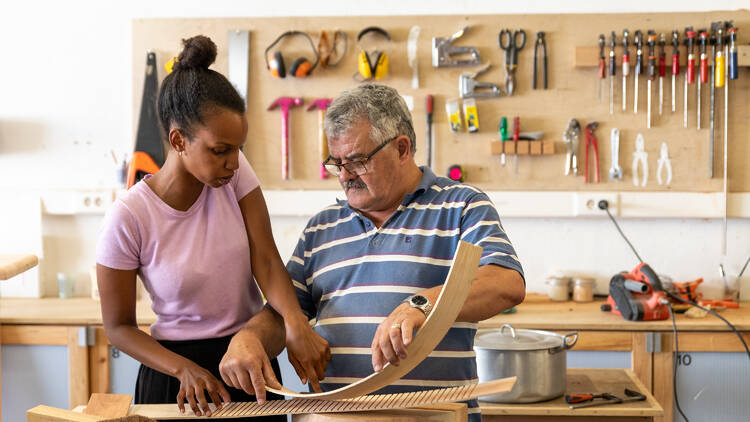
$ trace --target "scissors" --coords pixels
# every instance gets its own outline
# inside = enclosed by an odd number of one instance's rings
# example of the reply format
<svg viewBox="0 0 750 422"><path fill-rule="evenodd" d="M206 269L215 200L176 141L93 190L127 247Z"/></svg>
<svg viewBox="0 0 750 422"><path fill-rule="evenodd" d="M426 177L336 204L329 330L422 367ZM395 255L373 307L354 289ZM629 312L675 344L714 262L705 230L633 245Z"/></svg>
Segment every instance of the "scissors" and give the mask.
<svg viewBox="0 0 750 422"><path fill-rule="evenodd" d="M516 30L511 33L511 31L507 29L503 29L499 34L498 40L500 48L505 51L505 56L506 78L505 82L507 95L512 95L514 90L515 72L518 62L518 51L522 49L525 45L526 39L526 34L524 30Z"/></svg>

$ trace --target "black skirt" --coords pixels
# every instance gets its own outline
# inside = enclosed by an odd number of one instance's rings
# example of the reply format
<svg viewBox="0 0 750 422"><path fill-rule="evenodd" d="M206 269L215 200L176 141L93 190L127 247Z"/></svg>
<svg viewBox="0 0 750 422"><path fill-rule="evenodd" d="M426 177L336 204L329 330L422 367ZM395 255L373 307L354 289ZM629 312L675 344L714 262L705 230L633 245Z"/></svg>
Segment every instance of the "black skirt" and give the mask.
<svg viewBox="0 0 750 422"><path fill-rule="evenodd" d="M209 371L222 383L219 371L219 364L227 349L232 336L227 336L222 338L197 340L177 341L158 341L163 347L192 361ZM175 403L180 386L178 379L155 370L142 364L139 370L135 391L135 404L166 404ZM256 397L246 393L242 390L229 387L224 385L230 395L233 402L241 402L256 401ZM218 421L237 421L270 422L275 421L286 422L286 415L235 419L214 419ZM275 374L278 380L282 382L280 370L277 360L273 359L271 363ZM284 400L283 396L266 392L266 400ZM189 404L185 403L186 413L192 414Z"/></svg>

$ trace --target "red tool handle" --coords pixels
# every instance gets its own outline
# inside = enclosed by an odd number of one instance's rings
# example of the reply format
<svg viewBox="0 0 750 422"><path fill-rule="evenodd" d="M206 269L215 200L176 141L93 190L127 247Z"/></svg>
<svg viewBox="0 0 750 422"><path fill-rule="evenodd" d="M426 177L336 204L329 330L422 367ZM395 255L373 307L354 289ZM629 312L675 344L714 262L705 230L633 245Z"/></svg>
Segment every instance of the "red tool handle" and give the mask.
<svg viewBox="0 0 750 422"><path fill-rule="evenodd" d="M592 394L569 394L571 395L566 395L565 398L566 403L571 404L579 403L588 401L593 400L594 395Z"/></svg>
<svg viewBox="0 0 750 422"><path fill-rule="evenodd" d="M623 76L626 77L629 75L630 66L629 65L629 54L625 53L624 53L622 57L622 68Z"/></svg>
<svg viewBox="0 0 750 422"><path fill-rule="evenodd" d="M664 55L660 55L659 58L659 76L661 77L665 77L666 74L665 57Z"/></svg>
<svg viewBox="0 0 750 422"><path fill-rule="evenodd" d="M703 83L707 83L708 81L707 54L701 54L700 61L700 82Z"/></svg>
<svg viewBox="0 0 750 422"><path fill-rule="evenodd" d="M426 97L426 106L427 114L431 116L433 112L433 96L428 94Z"/></svg>
<svg viewBox="0 0 750 422"><path fill-rule="evenodd" d="M598 74L600 79L604 79L606 76L606 65L605 58L601 57L600 60Z"/></svg>
<svg viewBox="0 0 750 422"><path fill-rule="evenodd" d="M679 54L680 53L676 52L672 55L672 75L678 75L679 73Z"/></svg>
<svg viewBox="0 0 750 422"><path fill-rule="evenodd" d="M514 117L513 121L514 129L513 127L514 133L514 144L515 142L516 144L519 139L520 131L520 117Z"/></svg>
<svg viewBox="0 0 750 422"><path fill-rule="evenodd" d="M692 84L695 80L695 61L692 54L688 57L687 69L687 73L686 75L688 84Z"/></svg>

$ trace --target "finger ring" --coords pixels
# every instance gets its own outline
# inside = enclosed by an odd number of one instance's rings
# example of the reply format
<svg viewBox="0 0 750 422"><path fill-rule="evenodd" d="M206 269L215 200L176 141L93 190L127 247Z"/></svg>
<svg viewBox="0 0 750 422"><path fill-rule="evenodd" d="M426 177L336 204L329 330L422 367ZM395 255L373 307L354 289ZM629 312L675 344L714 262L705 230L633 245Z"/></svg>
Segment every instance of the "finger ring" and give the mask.
<svg viewBox="0 0 750 422"><path fill-rule="evenodd" d="M391 329L401 329L401 324L399 323L395 323L391 325Z"/></svg>

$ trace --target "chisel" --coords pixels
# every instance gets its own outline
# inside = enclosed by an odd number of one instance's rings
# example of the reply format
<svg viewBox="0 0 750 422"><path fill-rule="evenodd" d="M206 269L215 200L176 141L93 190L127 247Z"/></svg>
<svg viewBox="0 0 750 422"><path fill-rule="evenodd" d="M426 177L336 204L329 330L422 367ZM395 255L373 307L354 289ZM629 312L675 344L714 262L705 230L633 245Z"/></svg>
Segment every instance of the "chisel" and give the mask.
<svg viewBox="0 0 750 422"><path fill-rule="evenodd" d="M673 30L672 37L672 44L673 48L672 59L672 80L671 103L671 109L673 113L676 111L676 98L677 96L676 91L677 87L676 83L676 79L679 74L679 34L677 30Z"/></svg>
<svg viewBox="0 0 750 422"><path fill-rule="evenodd" d="M626 112L627 98L627 78L629 74L630 70L629 55L628 44L629 32L626 28L623 32L623 44L622 67L622 110Z"/></svg>
<svg viewBox="0 0 750 422"><path fill-rule="evenodd" d="M655 78L656 68L655 70L656 65L654 53L655 48L656 36L654 31L649 30L647 34L648 54L647 79L647 128L651 128L652 106L652 83Z"/></svg>
<svg viewBox="0 0 750 422"><path fill-rule="evenodd" d="M714 174L714 151L715 147L714 143L715 137L715 96L717 76L717 42L719 38L717 36L717 30L721 23L712 23L709 41L711 48L712 63L710 67L710 75L709 79L710 91L710 102L709 115L710 119L709 124L709 178L713 178Z"/></svg>
<svg viewBox="0 0 750 422"><path fill-rule="evenodd" d="M659 59L658 63L659 71L659 115L663 114L663 84L666 73L665 58L665 49L666 39L664 33L660 33L658 45L659 45Z"/></svg>
<svg viewBox="0 0 750 422"><path fill-rule="evenodd" d="M688 85L693 83L695 80L695 67L694 48L694 44L696 33L693 29L693 27L687 27L685 31L686 34L685 43L688 54L684 87L684 128L688 128Z"/></svg>
<svg viewBox="0 0 750 422"><path fill-rule="evenodd" d="M598 40L600 51L600 55L598 73L599 80L598 83L598 100L601 105L602 98L602 85L603 81L606 76L606 64L604 52L605 46L605 36L601 33Z"/></svg>
<svg viewBox="0 0 750 422"><path fill-rule="evenodd" d="M614 31L612 31L611 36L609 58L609 66L610 98L609 96L610 104L610 114L614 114L614 80L616 73L615 53L616 41L616 36Z"/></svg>
<svg viewBox="0 0 750 422"><path fill-rule="evenodd" d="M639 81L639 77L643 72L643 36L641 31L637 30L634 35L634 43L636 46L636 61L635 66L634 89L634 113L637 114L638 113Z"/></svg>

